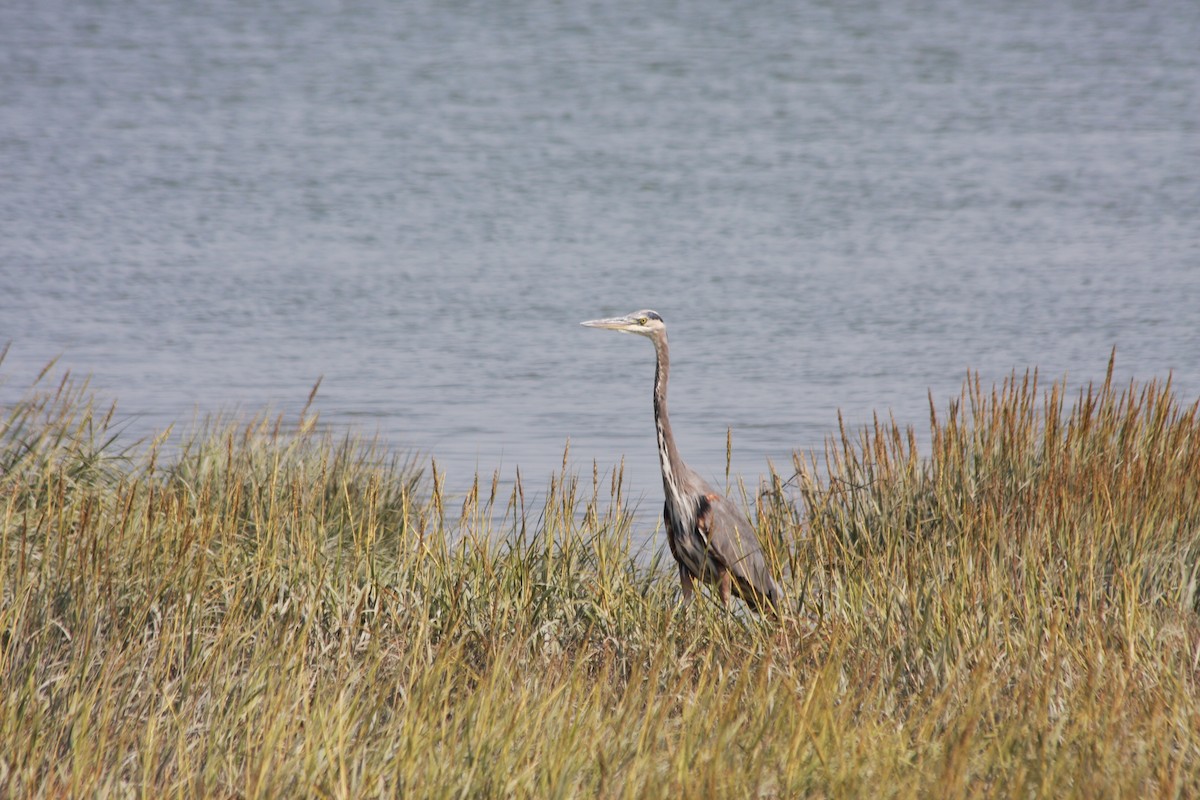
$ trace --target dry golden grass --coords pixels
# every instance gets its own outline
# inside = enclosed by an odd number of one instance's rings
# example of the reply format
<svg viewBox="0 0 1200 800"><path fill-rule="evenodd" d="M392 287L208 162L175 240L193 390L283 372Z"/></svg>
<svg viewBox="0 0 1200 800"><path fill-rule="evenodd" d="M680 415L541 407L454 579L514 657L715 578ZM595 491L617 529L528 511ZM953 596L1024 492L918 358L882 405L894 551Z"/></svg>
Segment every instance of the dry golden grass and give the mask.
<svg viewBox="0 0 1200 800"><path fill-rule="evenodd" d="M278 420L209 424L180 448L150 443L124 450L81 386L32 393L0 420L0 794L15 797L725 797L1200 797L1200 417L1162 385L1093 388L1072 401L1026 377L988 391L972 380L946 413L933 416L927 440L885 423L832 438L824 455L798 455L789 479L774 475L755 501L759 524L801 607L776 622L724 611L707 601L679 611L673 568L635 558L619 477L555 475L537 508L526 513L522 489L502 495L494 478L452 503L435 472L426 478L370 442L331 439L306 420L286 431Z"/></svg>

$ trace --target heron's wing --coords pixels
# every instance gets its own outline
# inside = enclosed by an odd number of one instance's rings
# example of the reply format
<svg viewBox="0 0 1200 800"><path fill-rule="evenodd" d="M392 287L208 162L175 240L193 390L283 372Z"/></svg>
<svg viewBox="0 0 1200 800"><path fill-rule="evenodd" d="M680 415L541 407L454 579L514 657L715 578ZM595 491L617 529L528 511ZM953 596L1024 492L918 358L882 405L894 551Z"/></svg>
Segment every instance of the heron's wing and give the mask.
<svg viewBox="0 0 1200 800"><path fill-rule="evenodd" d="M735 580L734 585L743 599L757 607L762 598L776 605L783 592L770 574L755 529L743 513L729 500L722 495L711 492L703 496L697 516L697 526L707 545L718 561L729 570Z"/></svg>

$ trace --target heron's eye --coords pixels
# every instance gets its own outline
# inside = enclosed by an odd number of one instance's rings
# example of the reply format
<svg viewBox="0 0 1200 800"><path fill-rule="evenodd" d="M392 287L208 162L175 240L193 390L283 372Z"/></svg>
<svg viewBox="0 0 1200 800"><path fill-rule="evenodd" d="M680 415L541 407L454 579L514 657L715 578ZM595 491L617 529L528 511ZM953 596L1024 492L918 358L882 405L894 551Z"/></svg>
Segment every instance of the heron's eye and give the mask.
<svg viewBox="0 0 1200 800"><path fill-rule="evenodd" d="M645 317L641 317L638 319L638 323L643 326L647 324L649 318Z"/></svg>

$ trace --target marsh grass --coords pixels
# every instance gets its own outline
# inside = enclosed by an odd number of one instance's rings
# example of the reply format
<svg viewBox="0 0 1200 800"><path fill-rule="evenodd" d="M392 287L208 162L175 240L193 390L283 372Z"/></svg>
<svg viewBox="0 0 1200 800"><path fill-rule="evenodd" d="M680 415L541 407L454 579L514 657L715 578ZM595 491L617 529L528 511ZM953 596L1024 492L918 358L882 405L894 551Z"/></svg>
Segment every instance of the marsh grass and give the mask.
<svg viewBox="0 0 1200 800"><path fill-rule="evenodd" d="M310 418L210 422L180 444L121 445L111 418L68 379L9 408L0 422L0 789L5 796L261 797L1185 796L1200 796L1200 624L1200 423L1196 406L1181 407L1165 382L1115 387L1110 379L1067 402L1061 384L1044 390L1028 375L987 390L973 377L946 412L932 412L928 439L884 422L832 437L823 454L799 454L785 476L773 473L753 501L764 540L788 580L795 609L766 621L702 601L681 612L672 565L638 557L619 472L551 476L537 508L527 508L521 481L506 493L495 475L452 500L435 466L425 475L375 442L330 437Z"/></svg>

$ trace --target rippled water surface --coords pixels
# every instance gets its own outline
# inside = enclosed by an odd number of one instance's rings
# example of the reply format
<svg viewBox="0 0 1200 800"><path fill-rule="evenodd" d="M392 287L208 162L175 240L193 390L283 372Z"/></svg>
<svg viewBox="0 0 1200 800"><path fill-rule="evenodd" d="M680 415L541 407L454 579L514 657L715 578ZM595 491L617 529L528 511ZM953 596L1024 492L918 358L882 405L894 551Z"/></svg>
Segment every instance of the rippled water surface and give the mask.
<svg viewBox="0 0 1200 800"><path fill-rule="evenodd" d="M578 327L578 321L650 306L669 322L673 350L672 413L685 459L723 484L726 428L733 428L734 470L750 483L796 448L814 448L836 428L838 409L855 425L877 410L922 428L930 392L942 407L972 367L989 383L1031 366L1077 385L1102 377L1112 346L1122 378L1166 376L1189 401L1200 393L1200 4L938 2L771 4L524 3L216 3L12 0L0 7L0 339L11 342L0 397L11 401L52 356L117 404L134 431L151 431L213 411L299 410L318 377L321 418L433 456L459 486L477 470L546 479L569 439L574 467L608 469L624 457L633 491L653 513L661 498L650 413L653 351L646 341Z"/></svg>

